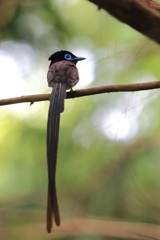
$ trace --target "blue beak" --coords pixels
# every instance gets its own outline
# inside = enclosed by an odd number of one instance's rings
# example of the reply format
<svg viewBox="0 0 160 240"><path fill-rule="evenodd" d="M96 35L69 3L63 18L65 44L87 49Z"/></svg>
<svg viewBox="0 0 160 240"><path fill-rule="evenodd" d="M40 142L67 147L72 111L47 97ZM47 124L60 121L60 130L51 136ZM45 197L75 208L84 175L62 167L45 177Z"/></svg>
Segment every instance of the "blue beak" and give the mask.
<svg viewBox="0 0 160 240"><path fill-rule="evenodd" d="M75 57L71 60L75 61L79 61L84 60L87 58L81 57Z"/></svg>

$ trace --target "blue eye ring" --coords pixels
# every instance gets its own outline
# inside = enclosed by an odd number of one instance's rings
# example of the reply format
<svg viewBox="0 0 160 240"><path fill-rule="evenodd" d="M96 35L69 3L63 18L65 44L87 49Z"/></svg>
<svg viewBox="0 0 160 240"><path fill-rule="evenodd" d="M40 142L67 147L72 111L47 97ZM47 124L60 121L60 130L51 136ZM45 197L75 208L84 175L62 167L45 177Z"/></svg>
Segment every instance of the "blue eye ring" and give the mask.
<svg viewBox="0 0 160 240"><path fill-rule="evenodd" d="M65 54L64 57L66 60L71 60L72 58L73 57L69 54Z"/></svg>

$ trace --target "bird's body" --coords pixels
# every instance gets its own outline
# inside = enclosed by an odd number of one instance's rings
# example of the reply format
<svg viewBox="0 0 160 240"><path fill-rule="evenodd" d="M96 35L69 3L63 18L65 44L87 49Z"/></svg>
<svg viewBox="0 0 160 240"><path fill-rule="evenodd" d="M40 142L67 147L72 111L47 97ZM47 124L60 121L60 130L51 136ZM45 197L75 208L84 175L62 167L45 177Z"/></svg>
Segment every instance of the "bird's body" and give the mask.
<svg viewBox="0 0 160 240"><path fill-rule="evenodd" d="M50 66L47 74L48 86L50 87L54 87L54 84L57 83L61 83L66 85L66 89L70 89L71 88L77 84L79 80L79 76L77 67L76 67L75 63L66 60L62 60L54 63Z"/></svg>
<svg viewBox="0 0 160 240"><path fill-rule="evenodd" d="M50 56L49 60L51 61L47 75L48 86L53 88L50 97L50 103L48 116L47 131L47 150L48 172L48 190L47 213L47 230L50 234L52 227L53 223L53 215L55 220L56 225L59 226L60 224L60 217L57 197L56 188L56 181L55 177L56 173L56 164L58 147L59 127L60 119L60 115L64 110L64 101L66 97L66 90L71 88L77 84L79 80L78 70L76 66L77 61L85 59L83 58L79 58L75 56L71 53L67 51L60 51Z"/></svg>

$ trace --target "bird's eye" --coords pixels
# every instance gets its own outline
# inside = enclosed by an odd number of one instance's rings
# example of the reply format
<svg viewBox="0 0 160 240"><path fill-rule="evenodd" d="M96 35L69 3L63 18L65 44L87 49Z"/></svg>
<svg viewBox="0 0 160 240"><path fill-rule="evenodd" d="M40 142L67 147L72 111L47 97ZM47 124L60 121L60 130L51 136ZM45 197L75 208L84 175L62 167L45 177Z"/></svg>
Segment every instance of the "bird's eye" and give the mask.
<svg viewBox="0 0 160 240"><path fill-rule="evenodd" d="M66 60L71 60L72 58L73 57L69 54L65 54L64 57Z"/></svg>

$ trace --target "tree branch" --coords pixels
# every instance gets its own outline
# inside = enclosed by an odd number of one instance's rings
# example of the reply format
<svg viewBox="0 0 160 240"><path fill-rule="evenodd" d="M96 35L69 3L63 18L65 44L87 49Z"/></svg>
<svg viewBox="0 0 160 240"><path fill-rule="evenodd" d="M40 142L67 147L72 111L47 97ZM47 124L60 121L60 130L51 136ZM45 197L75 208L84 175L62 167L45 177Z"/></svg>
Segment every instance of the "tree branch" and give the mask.
<svg viewBox="0 0 160 240"><path fill-rule="evenodd" d="M77 237L81 238L81 236L85 236L89 238L96 236L100 236L100 238L109 237L107 238L126 239L138 240L141 239L146 239L150 240L155 239L157 240L160 239L160 229L158 224L144 223L129 221L120 220L114 219L106 219L104 220L96 218L97 219L89 218L71 218L63 221L60 228L54 226L53 230L54 232L49 239L53 239L54 238L58 239L67 238ZM34 240L46 239L46 234L44 230L44 223L33 223L33 222L24 227L17 225L11 228L11 233L18 232L22 237L23 235L23 240L33 239L33 235L34 233ZM5 236L6 232L8 229L7 227L3 227L0 234Z"/></svg>
<svg viewBox="0 0 160 240"><path fill-rule="evenodd" d="M113 16L117 18L119 20L127 24L136 30L160 44L160 15L159 11L154 10L156 9L160 9L160 4L150 0L97 0L89 0L89 1L94 3L97 5L99 9L102 8L107 11Z"/></svg>
<svg viewBox="0 0 160 240"><path fill-rule="evenodd" d="M155 9L159 11L160 11L160 3L158 3L152 0L139 0L150 7Z"/></svg>
<svg viewBox="0 0 160 240"><path fill-rule="evenodd" d="M130 92L146 90L151 90L160 88L160 81L153 81L155 82L137 83L132 84L116 85L111 85L85 89L76 91L67 92L67 98L74 98L92 95L104 93L117 92ZM13 98L5 99L1 99L0 102L0 106L14 104L19 103L30 102L30 104L34 104L32 103L36 102L49 100L49 98L50 94L39 94L37 95L30 95Z"/></svg>

